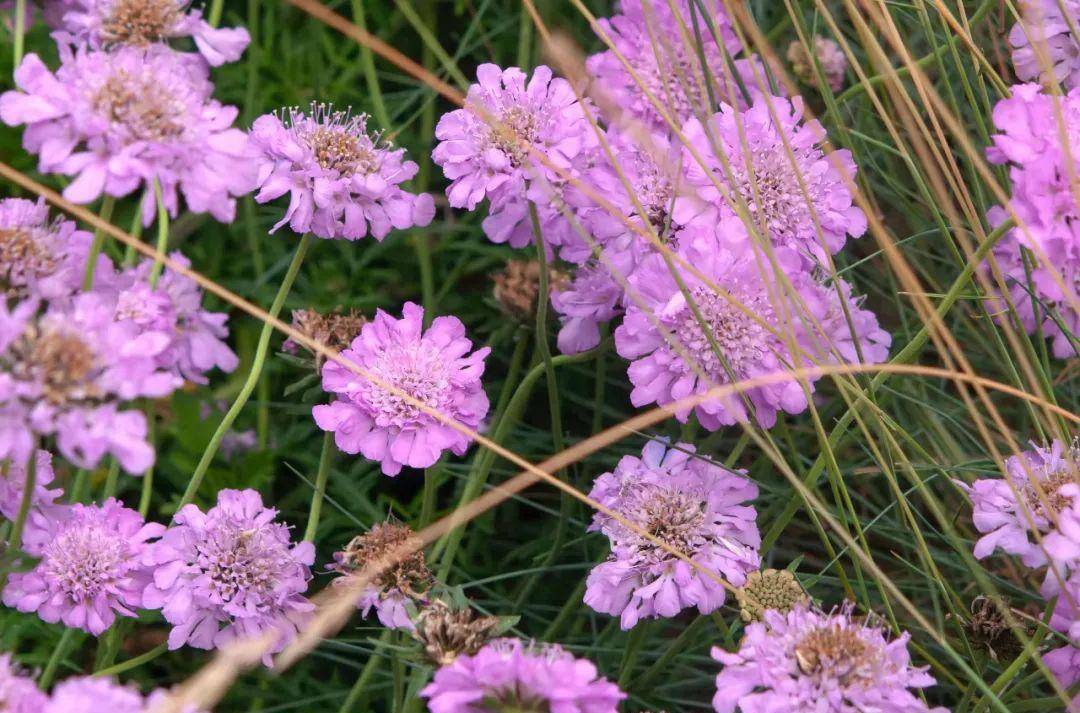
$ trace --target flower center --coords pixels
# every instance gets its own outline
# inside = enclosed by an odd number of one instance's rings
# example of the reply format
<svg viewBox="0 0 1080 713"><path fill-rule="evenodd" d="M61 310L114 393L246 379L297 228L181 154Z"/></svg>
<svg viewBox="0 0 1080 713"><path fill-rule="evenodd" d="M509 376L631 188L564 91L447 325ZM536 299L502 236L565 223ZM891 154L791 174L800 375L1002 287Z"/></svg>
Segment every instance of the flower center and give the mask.
<svg viewBox="0 0 1080 713"><path fill-rule="evenodd" d="M392 346L381 353L372 371L383 382L394 386L431 409L445 411L448 404L451 389L447 369L438 350L430 349L423 345ZM401 396L386 390L373 383L365 382L364 389L366 401L376 413L377 423L381 426L395 426L402 427L431 419L424 411Z"/></svg>
<svg viewBox="0 0 1080 713"><path fill-rule="evenodd" d="M529 152L528 148L536 141L540 131L540 120L536 111L530 107L520 104L514 104L503 109L499 114L499 123L491 127L485 124L487 133L486 142L507 155L513 167L519 167L526 162Z"/></svg>
<svg viewBox="0 0 1080 713"><path fill-rule="evenodd" d="M55 405L96 398L102 395L100 389L94 381L97 371L97 360L94 351L76 334L58 329L48 328L44 331L32 324L9 349L11 361L8 366L13 377L20 381L39 384L44 400Z"/></svg>
<svg viewBox="0 0 1080 713"><path fill-rule="evenodd" d="M718 383L729 381L728 369L736 375L745 374L752 367L760 363L769 351L770 333L764 324L773 325L777 320L766 295L741 293L737 290L731 290L728 296L718 295L708 288L702 286L691 289L691 293L700 313L723 357L721 360L693 311L688 306L683 309L674 328L674 337L681 348L686 350L707 376Z"/></svg>
<svg viewBox="0 0 1080 713"><path fill-rule="evenodd" d="M376 170L375 155L370 146L364 146L357 135L350 133L344 126L331 125L317 127L307 135L307 142L314 153L317 163L325 169L336 171L341 175L366 174Z"/></svg>
<svg viewBox="0 0 1080 713"><path fill-rule="evenodd" d="M1080 484L1080 469L1076 463L1069 463L1062 469L1049 475L1046 479L1039 481L1039 489L1030 483L1024 488L1024 494L1033 510L1047 516L1058 513L1067 508L1072 503L1072 498L1061 493L1061 489L1066 485L1073 484Z"/></svg>
<svg viewBox="0 0 1080 713"><path fill-rule="evenodd" d="M626 518L669 547L684 553L692 553L700 548L708 538L704 501L699 494L683 492L674 489L644 485L636 492L630 494L631 499L623 513ZM627 528L625 533L626 541L633 553L633 558L648 562L662 561L674 557L669 551L654 542Z"/></svg>
<svg viewBox="0 0 1080 713"><path fill-rule="evenodd" d="M853 627L845 627L835 623L810 630L795 646L794 655L800 671L804 674L819 680L832 679L843 685L857 684L864 685L872 682L872 668L878 653L859 636L859 630Z"/></svg>
<svg viewBox="0 0 1080 713"><path fill-rule="evenodd" d="M123 70L117 70L100 87L93 99L93 104L108 120L128 134L128 139L132 141L164 141L179 138L185 129L181 120L184 110L184 105L163 87L164 78L156 78L145 73L141 76L134 76Z"/></svg>
<svg viewBox="0 0 1080 713"><path fill-rule="evenodd" d="M735 189L746 203L754 228L765 231L766 236L786 241L797 239L801 233L814 232L814 221L807 202L807 195L814 196L814 184L812 176L801 168L810 161L805 152L792 147L794 154L794 167L787 147L770 145L751 150L749 167L745 156L733 157L729 164ZM801 187L796 169L802 173L803 184Z"/></svg>
<svg viewBox="0 0 1080 713"><path fill-rule="evenodd" d="M49 236L44 231L22 228L0 228L0 281L6 283L8 296L16 296L20 291L16 287L25 287L27 283L35 278L50 275L57 269L57 260L49 249Z"/></svg>
<svg viewBox="0 0 1080 713"><path fill-rule="evenodd" d="M49 578L57 582L60 589L73 599L80 600L95 597L114 585L123 573L123 566L127 558L126 542L123 538L103 527L101 523L93 521L81 521L72 524L59 533L57 537L46 545L42 561Z"/></svg>
<svg viewBox="0 0 1080 713"><path fill-rule="evenodd" d="M373 525L367 533L354 537L342 552L335 555L336 565L332 568L343 574L350 574L378 561L415 538L413 531L407 526L389 522ZM422 549L418 549L383 572L374 583L385 590L396 589L410 597L428 588L432 576L426 565Z"/></svg>
<svg viewBox="0 0 1080 713"><path fill-rule="evenodd" d="M208 540L198 543L196 547L199 554L199 562L208 578L208 589L226 604L241 598L247 603L258 605L272 602L277 581L277 573L287 566L288 554L283 545L275 540L263 536L257 529L243 530L235 525L220 525Z"/></svg>
<svg viewBox="0 0 1080 713"><path fill-rule="evenodd" d="M104 38L111 43L143 46L167 38L181 17L181 4L173 0L116 0L103 23L101 32Z"/></svg>

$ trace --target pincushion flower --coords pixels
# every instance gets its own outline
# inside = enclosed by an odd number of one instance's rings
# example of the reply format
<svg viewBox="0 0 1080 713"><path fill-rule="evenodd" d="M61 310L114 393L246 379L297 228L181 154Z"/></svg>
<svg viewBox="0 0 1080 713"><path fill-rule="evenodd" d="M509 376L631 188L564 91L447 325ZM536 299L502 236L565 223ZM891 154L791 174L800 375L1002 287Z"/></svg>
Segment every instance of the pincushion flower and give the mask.
<svg viewBox="0 0 1080 713"><path fill-rule="evenodd" d="M61 219L51 220L44 199L33 201L16 198L0 199L0 288L8 298L24 298L32 295L52 299L68 296L80 289L92 240L91 234L78 229L74 222ZM106 282L111 271L111 263L105 255L98 255L95 276L99 284Z"/></svg>
<svg viewBox="0 0 1080 713"><path fill-rule="evenodd" d="M423 308L410 302L404 306L401 320L379 310L374 319L363 326L360 335L340 355L385 384L391 385L444 416L475 430L488 412L489 402L481 383L485 360L490 351L487 347L474 351L460 320L452 316L437 316L427 330L423 330ZM349 454L361 453L365 458L381 462L382 472L393 477L404 467L425 468L434 464L445 449L462 456L471 439L397 395L335 362L328 362L322 369L323 389L337 397L330 404L314 406L313 415L320 429L335 433L336 447Z"/></svg>
<svg viewBox="0 0 1080 713"><path fill-rule="evenodd" d="M116 321L110 301L91 291L41 310L37 300L25 300L10 308L0 303L0 457L26 463L34 443L40 437L55 437L58 452L80 468L93 468L106 453L112 454L127 472L139 474L154 462L154 450L146 440L147 426L144 414L138 409L121 410L122 403L141 397L164 398L180 385L180 378L159 369L156 361L171 339L166 333L140 331L133 323Z"/></svg>
<svg viewBox="0 0 1080 713"><path fill-rule="evenodd" d="M812 54L801 41L796 40L789 45L786 56L792 67L793 73L803 82L812 86L818 85L815 61L819 65L829 87L833 92L837 92L843 87L845 74L847 67L847 59L841 48L834 40L820 36L815 36L812 41Z"/></svg>
<svg viewBox="0 0 1080 713"><path fill-rule="evenodd" d="M39 713L101 713L105 711L112 713L151 713L163 709L158 706L164 705L171 695L167 689L158 689L145 697L134 687L122 685L111 678L105 678L98 676L71 677L55 686L51 699L45 704L43 709L38 709ZM192 704L182 707L183 713L198 713Z"/></svg>
<svg viewBox="0 0 1080 713"><path fill-rule="evenodd" d="M217 220L230 223L235 217L235 198L252 189L254 176L244 160L247 134L232 127L238 109L215 102L205 63L158 44L146 48L122 47L108 52L60 45L61 67L53 75L37 55L28 54L14 73L17 89L0 94L0 119L9 126L24 125L23 148L39 156L39 171L73 177L63 196L76 203L90 203L104 193L119 198L142 189L142 221L149 226L155 215L154 181L158 181L169 215L177 216L180 192L192 212L208 212Z"/></svg>
<svg viewBox="0 0 1080 713"><path fill-rule="evenodd" d="M649 442L640 457L623 456L615 471L598 476L590 496L627 520L688 557L696 567L674 555L613 518L597 514L591 529L603 531L611 541L611 553L607 561L593 568L588 577L584 601L595 610L620 617L621 628L630 629L643 618L673 617L686 608L695 607L704 615L718 609L725 600L725 586L712 577L721 577L734 586L743 586L749 573L758 570L760 537L755 521L756 510L745 503L757 498L758 488L744 476L695 456L693 445L681 443L670 449L660 442Z"/></svg>
<svg viewBox="0 0 1080 713"><path fill-rule="evenodd" d="M480 713L493 710L549 710L553 713L616 713L618 703L626 697L615 684L598 675L596 667L587 660L577 658L557 645L527 643L514 639L498 639L487 644L473 655L460 655L451 663L437 670L432 682L421 691L420 695L428 700L428 708L433 713Z"/></svg>
<svg viewBox="0 0 1080 713"><path fill-rule="evenodd" d="M12 573L3 592L3 603L24 612L36 612L45 621L53 623L61 621L67 626L81 629L97 636L111 626L117 615L134 617L142 602L142 592L151 577L142 561L151 540L161 535L165 528L157 523L145 523L139 513L125 507L116 499L110 498L101 505L75 505L50 509L48 517L35 521L34 526L45 530L30 541L41 543L34 546L26 542L28 552L41 558L35 568L27 572Z"/></svg>
<svg viewBox="0 0 1080 713"><path fill-rule="evenodd" d="M806 258L808 266L842 249L848 237L858 238L867 230L867 218L855 203L851 189L857 170L849 150L837 150L826 156L820 145L827 135L818 120L803 121L803 100L762 95L747 109L741 111L725 103L709 120L709 131L695 118L684 127L685 137L702 159L701 163L685 147L683 161L687 182L698 190L677 197L673 216L679 221L716 229L722 240L736 248L751 237L738 214L739 196L745 203L753 231L777 246L788 247ZM718 181L725 191L719 191L713 181Z"/></svg>
<svg viewBox="0 0 1080 713"><path fill-rule="evenodd" d="M12 661L11 654L0 654L0 709L8 713L40 713L47 700L46 694L41 691L30 677L23 674L20 670Z"/></svg>
<svg viewBox="0 0 1080 713"><path fill-rule="evenodd" d="M108 48L122 45L142 47L175 39L189 37L193 40L199 52L209 65L216 66L238 60L251 40L245 28L215 28L203 19L201 10L189 7L190 0L65 0L66 10L62 15L60 29L74 43L87 43L94 48Z"/></svg>
<svg viewBox="0 0 1080 713"><path fill-rule="evenodd" d="M907 647L910 636L907 632L890 641L882 628L854 618L849 605L831 613L821 613L801 606L785 614L774 611L764 612L764 621L747 624L738 652L730 653L714 647L711 655L724 666L716 678L717 691L712 704L717 713L755 713L759 711L814 711L818 713L915 713L922 712L947 713L945 708L931 708L912 690L930 687L936 681L924 668L912 667Z"/></svg>
<svg viewBox="0 0 1080 713"><path fill-rule="evenodd" d="M308 113L292 108L258 117L251 130L251 151L258 170L257 202L264 203L288 193L290 200L285 214L270 232L287 224L297 234L310 232L321 238L357 240L369 234L380 242L391 230L427 226L434 215L434 201L429 194L410 194L399 186L417 173L418 165L405 159L405 149L396 149L367 130L367 115L335 110L329 105L312 104Z"/></svg>
<svg viewBox="0 0 1080 713"><path fill-rule="evenodd" d="M608 322L623 312L619 304L622 297L622 288L612 277L606 266L599 263L591 263L576 269L570 282L553 289L551 296L552 307L559 316L561 325L557 340L559 350L564 354L574 354L586 351L600 345L599 325Z"/></svg>
<svg viewBox="0 0 1080 713"><path fill-rule="evenodd" d="M1042 81L1049 86L1051 77L1067 91L1080 86L1080 45L1070 25L1070 20L1074 28L1080 17L1080 0L1020 0L1021 21L1014 25L1009 34L1009 42L1012 47L1012 57L1017 77L1023 81Z"/></svg>
<svg viewBox="0 0 1080 713"><path fill-rule="evenodd" d="M1052 339L1054 356L1065 359L1078 353L1074 335L1080 333L1080 210L1070 178L1080 167L1075 147L1080 145L1080 87L1063 96L1052 96L1033 83L1012 87L1012 96L998 102L993 111L994 124L999 130L986 154L992 163L1008 165L1013 190L1009 206L1023 226L1011 229L994 251L1022 325L1032 335L1041 328L1044 335ZM1011 213L997 206L987 215L992 226L1001 225ZM1006 312L1007 306L999 301L993 312ZM1062 132L1072 148L1067 151L1062 142Z"/></svg>
<svg viewBox="0 0 1080 713"><path fill-rule="evenodd" d="M614 331L617 353L632 361L627 372L634 387L630 400L636 407L652 403L667 405L694 394L703 394L715 386L821 364L854 361L877 364L886 358L891 338L841 280L829 286L804 271L801 259L789 250L776 249L777 268L785 275L791 289L761 274L762 267L751 253L735 253L713 241L704 239L688 242L679 252L683 259L725 292L721 293L695 275L685 274L683 280L711 334L706 334L661 255L648 257L628 280L638 299L630 304L622 324ZM795 377L754 387L729 396L708 399L691 408L683 407L675 411L678 419L685 422L692 410L704 427L711 430L746 419L748 403L759 425L772 427L778 412L799 413L807 407L807 393ZM844 318L841 300L845 300L851 322ZM789 349L792 337L799 351L795 354ZM816 379L806 378L810 389Z"/></svg>
<svg viewBox="0 0 1080 713"><path fill-rule="evenodd" d="M147 554L144 562L153 568L153 580L143 591L143 607L160 610L172 627L167 644L172 651L186 644L202 649L218 648L234 639L274 632L277 638L264 658L269 665L269 654L283 649L315 607L303 596L311 576L309 568L314 559L314 546L308 542L291 543L288 526L275 521L277 510L265 507L257 491L224 489L218 493L217 504L205 513L191 503L178 510L173 524Z"/></svg>
<svg viewBox="0 0 1080 713"><path fill-rule="evenodd" d="M34 471L35 475L34 489L31 497L28 521L32 526L36 522L45 522L41 519L47 516L43 513L52 507L56 499L62 495L62 489L50 489L46 487L55 479L52 463L52 455L47 451L39 449L36 454ZM25 490L27 463L9 462L6 473L0 475L0 515L13 522L17 519ZM24 542L28 549L32 546L34 539L31 533L24 532Z"/></svg>
<svg viewBox="0 0 1080 713"><path fill-rule="evenodd" d="M1080 647L1072 645L1065 645L1042 655L1043 661L1062 687L1066 689L1071 689L1077 681L1080 681ZM1069 713L1075 713L1080 710L1080 695L1076 695L1072 700Z"/></svg>
<svg viewBox="0 0 1080 713"><path fill-rule="evenodd" d="M732 77L727 57L740 55L742 48L724 8L724 0L706 0L701 3L675 0L676 15L668 2L644 2L640 0L621 0L618 5L619 14L599 21L603 40L615 47L588 57L587 70L597 81L599 89L608 95L622 111L654 130L666 134L673 128L664 118L665 113L677 128L694 116L711 112L707 83L712 82L713 95L742 104L746 99L738 85L740 81L751 96L758 94L760 82L766 81L765 71L756 57L737 59L733 62L738 78ZM610 123L620 123L621 117L609 117ZM694 30L695 23L700 29L700 44ZM663 113L653 104L653 99L662 107ZM703 70L702 57L708 72Z"/></svg>

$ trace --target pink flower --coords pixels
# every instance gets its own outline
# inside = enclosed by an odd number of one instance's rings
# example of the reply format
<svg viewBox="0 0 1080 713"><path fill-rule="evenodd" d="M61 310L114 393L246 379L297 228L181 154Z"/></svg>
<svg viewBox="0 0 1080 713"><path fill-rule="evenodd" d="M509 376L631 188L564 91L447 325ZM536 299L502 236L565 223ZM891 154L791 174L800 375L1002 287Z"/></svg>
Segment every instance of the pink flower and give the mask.
<svg viewBox="0 0 1080 713"><path fill-rule="evenodd" d="M812 41L813 53L808 52L807 48L801 41L795 40L789 45L786 56L792 67L793 73L803 82L811 86L817 86L817 71L814 59L819 65L829 87L833 92L837 92L843 87L845 74L847 67L847 58L840 46L834 40L820 36L815 36Z"/></svg>
<svg viewBox="0 0 1080 713"><path fill-rule="evenodd" d="M626 697L615 684L598 675L596 667L586 659L578 659L558 646L527 643L514 639L498 639L487 644L474 655L460 655L451 664L441 667L435 674L433 681L419 693L428 700L428 708L433 713L480 713L487 710L549 710L553 713L615 713L619 702Z"/></svg>
<svg viewBox="0 0 1080 713"><path fill-rule="evenodd" d="M768 265L759 265L753 254L737 253L709 239L691 241L678 251L683 259L725 292L725 296L689 273L682 278L711 334L706 334L661 255L648 257L629 280L640 303L629 304L624 322L614 331L617 353L632 361L627 372L634 387L630 397L634 407L653 403L667 405L694 394L703 394L717 385L782 373L796 367L855 361L877 363L886 359L891 338L841 280L828 286L804 270L802 260L789 250L775 249L775 257L791 288L762 277L761 270L773 271ZM692 408L701 424L711 430L746 419L749 404L760 426L772 427L778 412L799 413L807 407L807 394L796 378L760 385L727 397L709 399ZM675 413L680 422L688 419L691 408L681 408ZM790 350L791 337L799 348L797 355ZM843 311L844 301L851 318L850 326Z"/></svg>
<svg viewBox="0 0 1080 713"><path fill-rule="evenodd" d="M61 621L67 626L82 629L96 636L111 626L117 614L134 617L142 602L142 592L151 575L142 562L149 540L163 534L164 527L155 523L146 523L136 511L126 508L117 499L111 498L99 506L76 504L61 508L50 508L48 516L34 521L33 525L42 531L26 543L27 552L40 558L36 567L28 572L11 574L3 593L3 603L24 612L36 612L45 621L53 623Z"/></svg>
<svg viewBox="0 0 1080 713"><path fill-rule="evenodd" d="M925 668L912 668L907 646L910 635L906 633L889 642L882 628L854 619L849 604L828 615L799 606L785 615L771 609L765 612L763 622L748 623L738 652L733 654L714 647L711 655L724 665L716 680L717 691L712 704L717 713L756 713L766 711L815 711L821 713L916 713L920 712L947 713L945 708L931 708L911 690L929 687L936 682Z"/></svg>
<svg viewBox="0 0 1080 713"><path fill-rule="evenodd" d="M272 630L278 637L264 659L269 666L269 653L282 650L315 607L303 596L311 576L309 568L314 559L314 548L310 542L291 543L288 526L275 522L277 510L266 508L256 490L220 490L216 505L205 513L190 503L179 510L172 525L146 555L145 563L154 568L152 581L143 591L143 607L160 610L172 627L167 644L172 651L186 644L202 649L215 649L234 639L261 635Z"/></svg>
<svg viewBox="0 0 1080 713"><path fill-rule="evenodd" d="M680 443L669 450L662 442L649 442L643 450L642 457L623 456L614 472L601 474L596 481L589 496L687 556L707 572L726 579L733 587L745 584L747 574L760 568L758 549L760 542L754 507L742 504L757 497L758 488L741 473L735 473L694 455L694 446ZM591 529L602 531L611 541L611 554L607 561L595 567L588 576L584 602L597 611L619 616L622 629L631 629L641 618L674 617L684 608L695 607L704 615L716 610L725 602L725 586L612 518L597 513Z"/></svg>
<svg viewBox="0 0 1080 713"><path fill-rule="evenodd" d="M214 28L202 18L202 10L189 8L189 0L64 0L66 8L59 27L62 31L61 36L77 44L87 43L95 49L125 45L143 47L180 38L190 37L207 63L213 67L238 60L251 40L245 28Z"/></svg>
<svg viewBox="0 0 1080 713"><path fill-rule="evenodd" d="M1080 46L1070 27L1069 20L1075 25L1080 17L1080 0L1021 0L1022 20L1014 25L1009 34L1009 42L1013 49L1012 56L1017 77L1024 81L1042 81L1049 86L1051 76L1067 91L1080 86Z"/></svg>
<svg viewBox="0 0 1080 713"><path fill-rule="evenodd" d="M392 230L428 225L434 215L434 202L429 194L413 195L399 186L417 173L418 165L405 159L405 149L395 149L367 131L367 115L338 111L327 105L313 104L308 115L295 108L261 116L255 121L251 134L251 147L258 170L258 202L263 203L289 193L290 201L284 217L274 226L273 231L286 224L297 234L311 232L322 238L356 240L369 235L380 241Z"/></svg>
<svg viewBox="0 0 1080 713"><path fill-rule="evenodd" d="M47 696L40 691L32 679L23 673L13 662L10 654L0 654L0 705L6 713L41 713L43 707L47 701Z"/></svg>
<svg viewBox="0 0 1080 713"><path fill-rule="evenodd" d="M1042 655L1043 661L1064 689L1070 689L1080 678L1080 648L1072 645L1065 645ZM1073 698L1069 713L1077 713L1080 709L1080 694Z"/></svg>
<svg viewBox="0 0 1080 713"><path fill-rule="evenodd" d="M423 330L423 308L410 302L403 307L403 317L397 320L380 309L374 319L363 326L361 333L341 355L372 376L399 389L447 417L476 430L490 407L481 383L485 359L491 350L487 347L474 351L460 320L451 316L436 317L427 331ZM335 433L335 442L341 451L381 462L383 473L394 476L404 467L425 468L434 464L445 449L462 456L471 439L401 398L335 362L328 362L322 369L324 390L337 396L329 405L314 406L313 415L320 429Z"/></svg>
<svg viewBox="0 0 1080 713"><path fill-rule="evenodd" d="M33 494L30 503L30 523L43 512L41 510L50 508L56 499L62 495L63 489L49 489L45 487L54 481L54 474L52 463L52 455L47 451L38 449L35 460L35 481ZM17 518L25 489L27 463L9 462L6 474L0 474L0 515L13 522Z"/></svg>
<svg viewBox="0 0 1080 713"><path fill-rule="evenodd" d="M78 203L90 203L104 193L120 198L142 189L142 221L148 226L155 216L154 180L158 180L169 215L177 216L180 191L190 211L211 213L218 221L231 222L235 215L235 198L253 188L253 176L244 159L247 136L232 126L238 109L221 105L210 97L213 90L204 62L156 44L147 48L123 47L107 52L60 45L61 65L54 76L37 55L28 54L15 72L16 89L0 95L0 120L11 126L26 124L22 145L39 156L39 171L74 177L64 191L64 197Z"/></svg>
<svg viewBox="0 0 1080 713"><path fill-rule="evenodd" d="M564 354L574 354L586 351L600 345L599 325L607 322L621 314L620 301L622 297L622 288L611 276L606 267L595 262L581 267L574 271L572 281L567 285L553 289L551 295L552 306L559 315L561 326L558 336L558 348Z"/></svg>
<svg viewBox="0 0 1080 713"><path fill-rule="evenodd" d="M55 437L59 453L81 468L93 468L107 452L112 454L127 472L142 473L154 462L153 448L146 442L147 424L141 410L120 410L121 403L141 397L159 398L169 394L182 383L179 378L159 369L157 360L171 339L166 333L141 331L131 322L116 322L111 304L98 293L81 293L67 302L50 304L42 311L37 300L22 301L10 310L0 303L0 457L23 463L28 460L34 442L40 437Z"/></svg>

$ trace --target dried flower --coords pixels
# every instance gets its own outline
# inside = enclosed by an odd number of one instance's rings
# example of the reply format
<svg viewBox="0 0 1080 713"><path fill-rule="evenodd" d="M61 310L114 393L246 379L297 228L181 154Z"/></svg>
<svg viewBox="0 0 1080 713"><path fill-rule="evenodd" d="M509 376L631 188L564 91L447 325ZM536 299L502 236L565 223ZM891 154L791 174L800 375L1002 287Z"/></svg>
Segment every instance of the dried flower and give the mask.
<svg viewBox="0 0 1080 713"><path fill-rule="evenodd" d="M527 643L514 639L498 639L487 644L474 655L462 655L436 672L433 681L419 693L427 700L431 713L475 713L482 710L516 711L549 710L553 713L616 713L618 702L626 697L615 684L598 675L595 666L585 659L578 659L557 645Z"/></svg>
<svg viewBox="0 0 1080 713"><path fill-rule="evenodd" d="M403 317L397 320L380 309L373 320L362 327L361 334L341 356L386 384L394 386L430 408L475 430L490 407L481 383L488 346L470 353L472 345L460 320L452 316L437 316L427 330L423 329L423 308L410 302L403 307ZM394 477L405 466L423 468L433 465L445 449L462 456L468 447L469 438L399 396L337 363L331 361L323 366L323 389L337 397L332 403L313 407L314 420L322 430L334 432L337 447L348 454L362 453L366 458L381 462L383 473Z"/></svg>
<svg viewBox="0 0 1080 713"><path fill-rule="evenodd" d="M813 39L813 55L808 52L806 47L800 40L793 41L787 49L786 56L796 77L806 84L812 86L818 86L818 77L814 61L815 57L820 66L828 85L833 92L837 92L843 87L845 74L847 67L847 60L842 50L834 40L816 35Z"/></svg>
<svg viewBox="0 0 1080 713"><path fill-rule="evenodd" d="M285 214L271 232L286 224L297 234L310 232L321 238L357 240L369 235L380 241L393 229L428 226L434 215L434 201L429 194L410 194L399 186L417 173L418 165L405 159L405 149L394 149L377 134L368 134L368 115L336 110L330 105L312 103L307 114L295 107L259 117L252 126L251 149L258 170L258 203L264 203L289 193L290 201Z"/></svg>
<svg viewBox="0 0 1080 713"><path fill-rule="evenodd" d="M973 600L970 607L971 616L968 625L972 641L975 645L987 650L994 661L1011 661L1023 650L1023 644L1013 632L1005 613L1010 607L1006 599L980 595ZM1020 617L1013 617L1014 623L1027 629Z"/></svg>
<svg viewBox="0 0 1080 713"><path fill-rule="evenodd" d="M360 333L363 326L368 320L359 310L352 308L345 310L338 308L328 313L320 313L312 309L292 311L292 326L309 338L329 348L339 352L347 348ZM282 347L284 351L295 354L300 348L307 348L289 338L285 340ZM320 354L315 354L315 365L320 368L326 359Z"/></svg>
<svg viewBox="0 0 1080 713"><path fill-rule="evenodd" d="M486 644L500 623L499 618L494 616L476 616L471 608L454 609L437 598L422 609L416 619L413 635L424 647L425 653L430 661L440 666L450 665L461 655L474 655Z"/></svg>
<svg viewBox="0 0 1080 713"><path fill-rule="evenodd" d="M1041 81L1049 86L1051 76L1067 91L1080 86L1080 45L1069 22L1075 24L1080 16L1080 0L1020 0L1021 20L1014 25L1009 34L1009 42L1013 49L1012 56L1017 76L1023 81Z"/></svg>
<svg viewBox="0 0 1080 713"><path fill-rule="evenodd" d="M535 318L540 287L540 264L538 260L521 260L515 259L507 261L504 268L493 276L494 287L493 294L495 299L506 314L522 322L527 322ZM549 292L560 289L566 284L567 275L554 267L548 267L548 280Z"/></svg>
<svg viewBox="0 0 1080 713"><path fill-rule="evenodd" d="M765 611L775 611L781 614L785 614L800 605L809 605L810 598L793 573L787 570L768 569L758 572L752 572L747 576L745 584L735 590L735 596L740 608L740 615L745 622L762 621Z"/></svg>

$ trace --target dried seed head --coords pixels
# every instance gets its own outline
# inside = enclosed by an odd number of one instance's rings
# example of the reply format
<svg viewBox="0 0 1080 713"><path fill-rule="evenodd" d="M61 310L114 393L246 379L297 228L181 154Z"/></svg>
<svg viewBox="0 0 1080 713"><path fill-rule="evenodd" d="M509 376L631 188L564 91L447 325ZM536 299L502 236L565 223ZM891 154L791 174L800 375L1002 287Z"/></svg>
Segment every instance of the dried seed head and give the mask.
<svg viewBox="0 0 1080 713"><path fill-rule="evenodd" d="M78 334L57 328L42 329L33 324L28 326L22 336L13 343L7 352L11 361L7 365L7 371L18 380L38 383L41 387L43 398L50 404L59 405L101 398L101 391L95 380L98 375L97 358L93 351Z"/></svg>
<svg viewBox="0 0 1080 713"><path fill-rule="evenodd" d="M458 656L475 654L493 635L500 619L493 616L475 616L471 609L454 610L440 600L435 600L420 612L415 621L414 637L424 646L424 650L429 660L438 665L443 666L451 664Z"/></svg>
<svg viewBox="0 0 1080 713"><path fill-rule="evenodd" d="M345 311L340 307L328 313L322 314L312 309L304 310L293 310L292 315L292 326L309 338L337 351L345 350L359 334L363 325L369 320L353 307ZM301 346L289 338L283 345L284 350L294 354ZM321 366L325 359L321 354L316 354L316 365Z"/></svg>
<svg viewBox="0 0 1080 713"><path fill-rule="evenodd" d="M786 570L767 569L761 572L754 572L749 575L745 584L735 591L735 595L740 607L740 613L744 621L761 621L765 611L772 610L784 613L791 611L796 605L809 603L810 598L792 573Z"/></svg>
<svg viewBox="0 0 1080 713"><path fill-rule="evenodd" d="M504 269L493 276L494 287L493 292L494 297L506 314L522 322L528 322L535 317L540 286L540 263L535 260L509 260ZM562 271L549 267L548 272L549 293L565 285L568 280L568 275Z"/></svg>
<svg viewBox="0 0 1080 713"><path fill-rule="evenodd" d="M970 607L971 618L968 624L975 645L988 651L992 659L1008 661L1014 659L1023 648L1023 644L1014 634L1004 613L1011 607L1006 599L981 595L973 600ZM1013 616L1014 621L1024 628L1028 628L1021 618Z"/></svg>
<svg viewBox="0 0 1080 713"><path fill-rule="evenodd" d="M411 528L403 524L392 522L375 524L368 532L353 538L344 549L334 554L335 564L330 567L339 573L348 575L362 570L367 566L382 560L407 544L411 544L416 550L390 566L372 581L373 586L383 590L397 589L408 597L416 599L422 597L433 581L433 576L427 567L421 545Z"/></svg>
<svg viewBox="0 0 1080 713"><path fill-rule="evenodd" d="M25 287L28 281L52 274L57 269L58 260L42 228L16 227L14 228L0 228L0 289L4 290L9 297L16 297L26 293Z"/></svg>
<svg viewBox="0 0 1080 713"><path fill-rule="evenodd" d="M818 77L815 69L814 58L819 63L826 80L833 92L839 91L843 86L847 60L842 50L836 42L825 37L815 36L813 40L813 55L808 52L806 46L798 40L791 42L785 55L792 66L793 73L805 84L816 87Z"/></svg>

